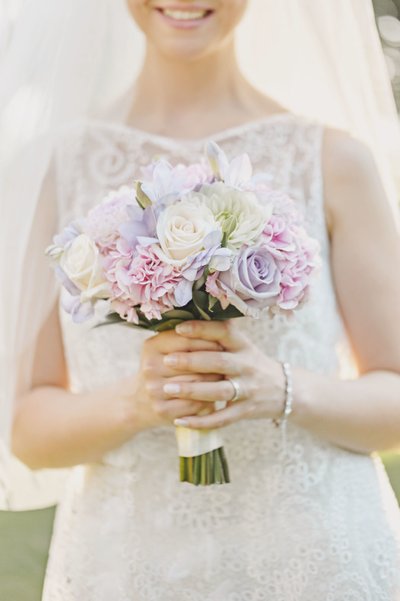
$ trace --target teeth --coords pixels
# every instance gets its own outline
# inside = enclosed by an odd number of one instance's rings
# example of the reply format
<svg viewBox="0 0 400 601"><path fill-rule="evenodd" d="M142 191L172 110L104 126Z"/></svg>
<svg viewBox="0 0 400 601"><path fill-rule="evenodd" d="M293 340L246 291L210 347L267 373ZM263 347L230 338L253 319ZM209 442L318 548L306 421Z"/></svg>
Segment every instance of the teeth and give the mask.
<svg viewBox="0 0 400 601"><path fill-rule="evenodd" d="M201 19L205 17L207 13L207 10L197 11L180 11L176 10L164 9L163 12L168 17L178 20L190 20Z"/></svg>

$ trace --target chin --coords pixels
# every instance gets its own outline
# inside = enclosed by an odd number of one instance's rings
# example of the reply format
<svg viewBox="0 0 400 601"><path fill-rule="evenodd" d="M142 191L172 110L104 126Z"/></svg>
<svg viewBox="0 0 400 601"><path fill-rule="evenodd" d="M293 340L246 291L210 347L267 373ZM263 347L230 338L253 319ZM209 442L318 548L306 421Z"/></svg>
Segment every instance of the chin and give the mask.
<svg viewBox="0 0 400 601"><path fill-rule="evenodd" d="M193 60L215 51L231 37L236 26L240 21L247 5L247 0L127 0L130 13L151 44L165 56L182 60Z"/></svg>

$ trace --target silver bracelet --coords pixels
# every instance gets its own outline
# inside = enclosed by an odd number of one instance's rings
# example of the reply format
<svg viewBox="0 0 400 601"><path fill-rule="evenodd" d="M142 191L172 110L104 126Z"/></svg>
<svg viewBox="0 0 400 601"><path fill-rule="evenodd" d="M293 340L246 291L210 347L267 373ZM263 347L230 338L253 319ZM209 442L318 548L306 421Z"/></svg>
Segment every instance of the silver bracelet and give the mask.
<svg viewBox="0 0 400 601"><path fill-rule="evenodd" d="M288 418L293 410L293 395L292 376L291 367L288 362L283 362L281 363L285 379L285 399L283 411L279 417L272 420L276 427L285 426Z"/></svg>

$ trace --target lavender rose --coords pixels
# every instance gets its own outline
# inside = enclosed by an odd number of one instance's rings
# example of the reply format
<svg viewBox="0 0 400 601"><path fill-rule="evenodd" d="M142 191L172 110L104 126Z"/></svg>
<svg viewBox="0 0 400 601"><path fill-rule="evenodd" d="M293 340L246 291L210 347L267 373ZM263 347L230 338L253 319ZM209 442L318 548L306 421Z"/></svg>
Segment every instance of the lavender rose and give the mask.
<svg viewBox="0 0 400 601"><path fill-rule="evenodd" d="M237 308L243 315L258 318L262 309L277 302L281 289L281 273L274 258L265 246L246 247L237 255L232 266L231 270L209 276L206 286L208 292L219 299L223 308L231 304Z"/></svg>

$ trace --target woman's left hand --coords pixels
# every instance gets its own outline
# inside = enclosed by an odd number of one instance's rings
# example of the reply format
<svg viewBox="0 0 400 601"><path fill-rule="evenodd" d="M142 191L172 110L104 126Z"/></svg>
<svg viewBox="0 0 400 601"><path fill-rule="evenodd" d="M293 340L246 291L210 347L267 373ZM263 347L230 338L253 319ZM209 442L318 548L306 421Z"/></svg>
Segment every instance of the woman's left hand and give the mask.
<svg viewBox="0 0 400 601"><path fill-rule="evenodd" d="M226 401L226 408L213 411L207 415L192 415L174 421L176 425L199 429L212 429L222 427L242 419L259 418L276 418L281 414L284 402L284 376L279 362L265 355L241 333L237 329L233 320L227 321L195 321L185 322L176 327L176 332L185 337L218 342L224 350L220 351L190 352L173 353L165 355L164 360L165 364L177 372L177 376L184 374L218 374L226 378L213 382L191 382L171 381L164 386L165 398L206 401L213 403L217 401ZM234 379L240 393L238 398L232 403L236 390L230 379Z"/></svg>

